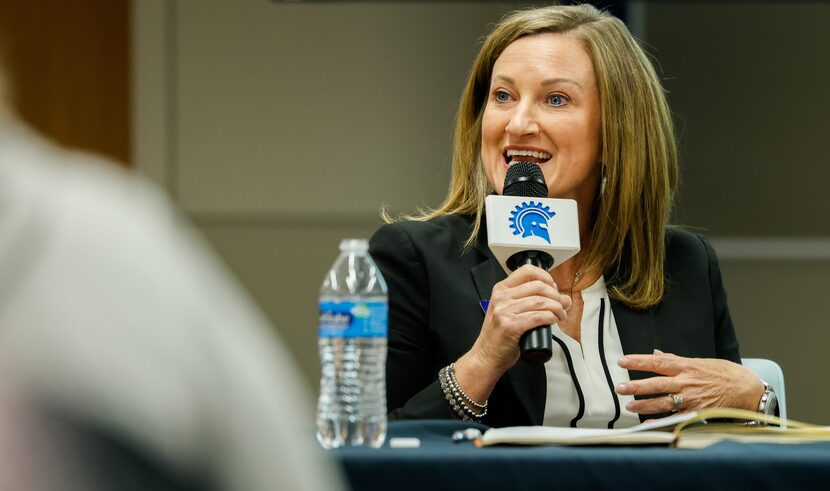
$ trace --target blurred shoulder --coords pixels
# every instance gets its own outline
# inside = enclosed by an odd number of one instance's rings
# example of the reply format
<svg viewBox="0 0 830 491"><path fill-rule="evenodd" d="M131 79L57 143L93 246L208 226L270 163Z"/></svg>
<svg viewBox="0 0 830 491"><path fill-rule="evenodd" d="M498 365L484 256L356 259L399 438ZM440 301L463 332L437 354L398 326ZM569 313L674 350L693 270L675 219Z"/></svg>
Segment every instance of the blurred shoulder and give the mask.
<svg viewBox="0 0 830 491"><path fill-rule="evenodd" d="M108 224L128 231L140 228L132 221L150 215L167 219L171 216L171 205L165 195L151 183L118 163L94 154L61 147L21 123L5 120L0 127L0 171L2 191L8 202L7 211L18 215L21 220L41 220L50 216L50 222L58 223L62 220L73 220L76 227L86 225L99 231Z"/></svg>

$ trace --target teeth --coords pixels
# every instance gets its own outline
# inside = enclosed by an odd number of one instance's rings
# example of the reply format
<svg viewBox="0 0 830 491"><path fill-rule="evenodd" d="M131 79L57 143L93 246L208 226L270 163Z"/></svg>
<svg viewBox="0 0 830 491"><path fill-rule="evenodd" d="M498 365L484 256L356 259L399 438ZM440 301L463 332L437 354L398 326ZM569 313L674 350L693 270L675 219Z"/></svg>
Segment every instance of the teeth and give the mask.
<svg viewBox="0 0 830 491"><path fill-rule="evenodd" d="M525 150L511 149L506 151L507 157L523 156L527 156L545 160L550 159L551 155L546 152L540 152Z"/></svg>

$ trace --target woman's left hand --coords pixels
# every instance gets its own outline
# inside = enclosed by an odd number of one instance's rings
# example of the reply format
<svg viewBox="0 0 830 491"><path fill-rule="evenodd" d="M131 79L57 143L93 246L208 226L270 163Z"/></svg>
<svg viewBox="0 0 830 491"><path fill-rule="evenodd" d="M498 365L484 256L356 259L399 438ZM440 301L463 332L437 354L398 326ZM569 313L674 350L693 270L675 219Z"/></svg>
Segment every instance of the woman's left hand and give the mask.
<svg viewBox="0 0 830 491"><path fill-rule="evenodd" d="M620 383L616 388L616 392L621 395L636 395L667 394L666 396L632 401L626 407L629 411L640 414L654 414L672 412L675 408L675 400L671 395L679 395L683 399L678 411L688 411L716 407L724 407L751 410L757 410L764 388L759 379L751 370L739 364L726 360L719 359L687 358L655 350L653 355L626 355L619 360L619 364L623 369L655 372L660 376Z"/></svg>

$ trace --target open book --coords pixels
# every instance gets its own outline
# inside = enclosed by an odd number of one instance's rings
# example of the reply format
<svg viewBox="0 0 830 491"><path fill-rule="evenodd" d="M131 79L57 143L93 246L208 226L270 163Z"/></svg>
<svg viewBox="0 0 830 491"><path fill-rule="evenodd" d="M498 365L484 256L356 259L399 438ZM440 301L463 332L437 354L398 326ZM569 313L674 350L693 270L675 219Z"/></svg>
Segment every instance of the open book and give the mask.
<svg viewBox="0 0 830 491"><path fill-rule="evenodd" d="M747 442L782 443L797 443L821 441L830 441L830 428L788 420L744 410L723 408L715 408L694 412L682 413L658 420L647 422L633 427L620 429L598 429L533 426L493 428L486 431L480 441L483 446L502 444L535 445L662 445L684 448L701 448L723 440L733 440ZM765 426L758 424L746 424L755 422L769 424Z"/></svg>

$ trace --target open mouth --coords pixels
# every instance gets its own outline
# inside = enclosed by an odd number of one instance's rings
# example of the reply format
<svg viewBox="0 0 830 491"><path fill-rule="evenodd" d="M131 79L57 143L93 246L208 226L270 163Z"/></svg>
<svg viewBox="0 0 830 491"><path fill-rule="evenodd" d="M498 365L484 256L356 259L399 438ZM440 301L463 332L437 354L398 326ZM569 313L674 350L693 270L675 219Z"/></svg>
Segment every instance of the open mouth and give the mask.
<svg viewBox="0 0 830 491"><path fill-rule="evenodd" d="M519 149L508 149L503 154L507 166L514 162L524 161L539 164L543 164L552 158L552 155L544 151L539 151Z"/></svg>

